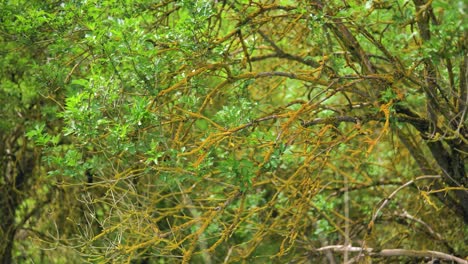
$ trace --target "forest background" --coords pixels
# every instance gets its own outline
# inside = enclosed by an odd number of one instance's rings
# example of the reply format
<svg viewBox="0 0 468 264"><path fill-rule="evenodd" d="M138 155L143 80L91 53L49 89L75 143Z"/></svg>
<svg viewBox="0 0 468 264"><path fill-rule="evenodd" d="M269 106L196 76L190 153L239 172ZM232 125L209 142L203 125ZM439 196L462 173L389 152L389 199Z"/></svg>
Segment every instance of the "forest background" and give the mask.
<svg viewBox="0 0 468 264"><path fill-rule="evenodd" d="M467 263L468 245L467 112L468 37L465 1L433 0L312 0L296 1L208 0L155 1L111 0L35 1L9 0L0 3L0 264L21 263L421 263L433 261Z"/></svg>

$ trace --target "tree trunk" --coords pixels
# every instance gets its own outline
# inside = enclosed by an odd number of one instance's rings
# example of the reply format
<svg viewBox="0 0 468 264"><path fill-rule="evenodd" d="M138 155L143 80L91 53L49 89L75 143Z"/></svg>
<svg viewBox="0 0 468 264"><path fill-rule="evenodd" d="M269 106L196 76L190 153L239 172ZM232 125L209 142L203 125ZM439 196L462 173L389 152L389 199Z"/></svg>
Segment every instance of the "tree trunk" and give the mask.
<svg viewBox="0 0 468 264"><path fill-rule="evenodd" d="M0 188L2 191L0 198L0 264L11 264L13 261L13 251L15 236L18 226L15 222L16 216L16 212L24 197L22 194L25 189L26 180L31 178L33 173L35 158L34 154L27 150L26 146L20 146L18 138L25 133L19 129L8 136L3 136L0 138L2 142L0 145L0 170L1 174L0 183ZM21 145L26 144L24 140Z"/></svg>
<svg viewBox="0 0 468 264"><path fill-rule="evenodd" d="M8 188L2 188L5 192L0 198L0 219L2 219L0 222L0 234L2 238L0 241L0 264L8 264L12 263L12 252L14 243L14 239L16 231L15 222L15 212L18 204L17 201L16 193L7 186L2 186Z"/></svg>

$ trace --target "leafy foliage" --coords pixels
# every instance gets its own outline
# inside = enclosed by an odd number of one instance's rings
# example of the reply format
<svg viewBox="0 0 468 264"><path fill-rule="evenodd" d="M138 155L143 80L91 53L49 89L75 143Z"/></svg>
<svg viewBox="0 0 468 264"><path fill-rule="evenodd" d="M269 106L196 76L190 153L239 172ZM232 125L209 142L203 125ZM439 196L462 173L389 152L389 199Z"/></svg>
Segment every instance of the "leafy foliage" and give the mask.
<svg viewBox="0 0 468 264"><path fill-rule="evenodd" d="M16 246L2 245L0 253L15 252L2 263L30 259L40 263L69 261L65 256L79 257L78 263L224 263L348 262L373 258L379 261L424 261L425 250L440 251L439 259L461 261L467 255L468 185L465 168L467 147L467 76L466 33L463 1L332 1L87 1L10 2L1 4L0 49L2 116L0 130L5 150L0 152L4 176L0 182L2 187L14 182L29 169L25 187L18 186L0 207L13 213L1 230ZM14 159L30 155L35 165L14 163ZM19 240L20 233L35 238L31 241ZM39 254L53 245L58 251ZM384 254L379 249L403 249Z"/></svg>

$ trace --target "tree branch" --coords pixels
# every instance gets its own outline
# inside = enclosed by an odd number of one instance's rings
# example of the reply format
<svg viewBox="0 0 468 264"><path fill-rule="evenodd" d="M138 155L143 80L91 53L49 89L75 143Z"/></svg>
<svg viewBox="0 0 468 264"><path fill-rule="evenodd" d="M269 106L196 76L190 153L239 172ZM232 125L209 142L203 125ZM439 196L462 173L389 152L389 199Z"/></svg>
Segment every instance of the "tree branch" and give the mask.
<svg viewBox="0 0 468 264"><path fill-rule="evenodd" d="M373 224L377 218L380 212L386 205L397 193L398 192L404 188L412 184L416 181L424 179L430 179L441 178L441 176L439 175L424 175L418 177L413 180L411 180L406 183L398 188L394 191L382 202L381 206L377 209L373 215L371 220L368 226L369 230L371 230L373 226Z"/></svg>
<svg viewBox="0 0 468 264"><path fill-rule="evenodd" d="M458 257L448 254L442 252L427 250L420 251L416 250L398 249L385 249L378 251L371 248L355 247L351 246L337 245L331 245L312 250L315 252L325 252L329 251L338 252L356 252L358 253L363 252L368 255L372 257L376 256L385 257L393 257L400 256L411 257L436 258L448 261L453 261L457 263L464 264L468 264L468 261Z"/></svg>

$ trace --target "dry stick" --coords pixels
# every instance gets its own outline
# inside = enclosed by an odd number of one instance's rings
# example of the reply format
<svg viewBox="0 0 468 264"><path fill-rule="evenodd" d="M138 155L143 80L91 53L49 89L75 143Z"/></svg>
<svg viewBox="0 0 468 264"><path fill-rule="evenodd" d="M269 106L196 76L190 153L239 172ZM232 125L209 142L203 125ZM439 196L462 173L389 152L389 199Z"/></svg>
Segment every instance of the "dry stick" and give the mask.
<svg viewBox="0 0 468 264"><path fill-rule="evenodd" d="M398 216L409 219L410 220L418 223L424 227L425 227L428 233L432 236L439 240L444 241L443 237L438 233L433 230L427 223L411 215L405 210L404 209L402 214L397 214L397 216Z"/></svg>
<svg viewBox="0 0 468 264"><path fill-rule="evenodd" d="M380 212L387 204L396 194L398 192L404 188L410 185L416 181L424 179L437 178L441 178L441 176L439 175L422 175L424 176L420 176L414 179L409 181L398 188L387 197L383 202L381 206L377 209L373 215L368 227L370 229L369 232L372 228L374 223Z"/></svg>
<svg viewBox="0 0 468 264"><path fill-rule="evenodd" d="M349 183L348 178L345 174L344 177L344 189L345 187L344 196L344 204L345 224L345 235L346 233L345 239L345 243L343 243L347 246L350 245L350 238L349 219ZM346 251L344 252L344 256L343 258L345 263L348 262L348 252Z"/></svg>
<svg viewBox="0 0 468 264"><path fill-rule="evenodd" d="M416 181L423 179L436 178L441 178L441 176L439 175L425 175L417 177L414 179L409 181L398 188L393 192L382 202L381 206L377 209L373 215L371 220L368 225L368 233L370 233L371 232L374 225L374 223L378 216L380 212L388 203L399 191L415 182ZM361 244L361 248L362 250L361 252L357 257L358 260L361 256L362 251L366 251L365 246L365 239Z"/></svg>
<svg viewBox="0 0 468 264"><path fill-rule="evenodd" d="M365 252L371 256L376 256L389 257L396 256L419 257L436 258L454 262L462 264L468 264L468 261L458 257L441 252L435 251L426 250L422 251L415 250L397 249L385 249L378 251L371 248L356 247L341 245L331 245L312 250L315 252L325 252L329 251L338 252Z"/></svg>

